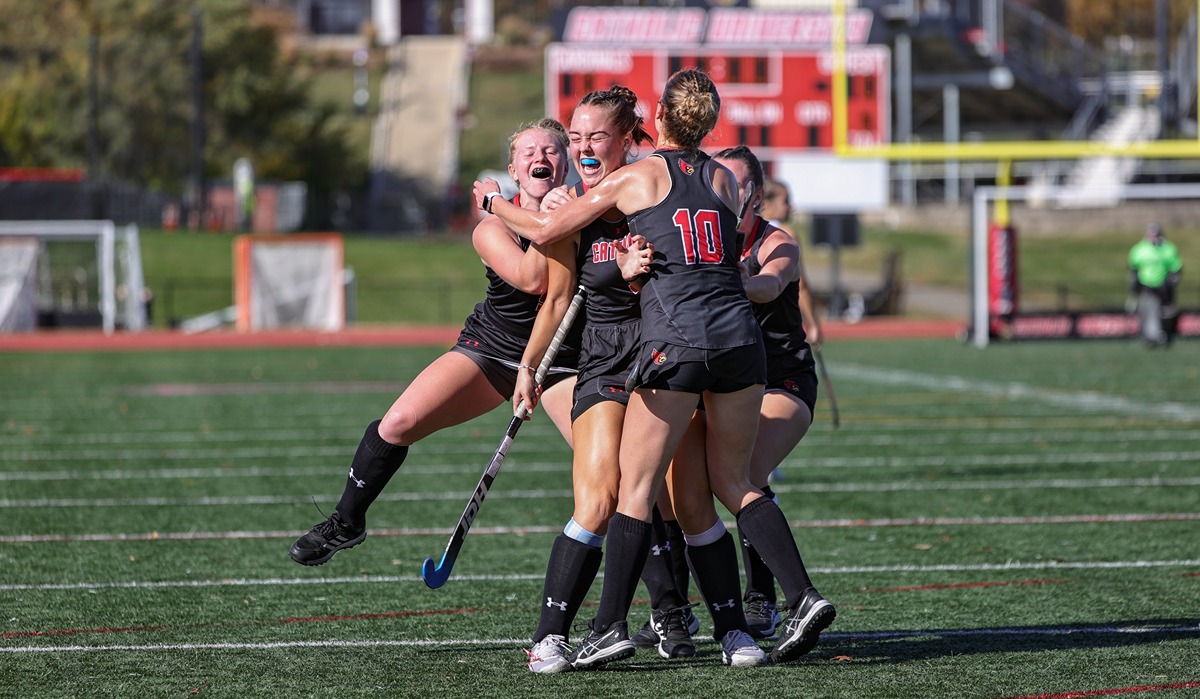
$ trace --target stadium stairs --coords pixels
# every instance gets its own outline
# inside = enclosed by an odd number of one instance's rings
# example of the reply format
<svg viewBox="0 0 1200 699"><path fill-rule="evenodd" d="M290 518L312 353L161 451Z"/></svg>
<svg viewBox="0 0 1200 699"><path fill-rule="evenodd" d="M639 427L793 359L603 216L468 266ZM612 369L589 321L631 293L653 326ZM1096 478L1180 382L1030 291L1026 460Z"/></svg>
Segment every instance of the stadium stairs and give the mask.
<svg viewBox="0 0 1200 699"><path fill-rule="evenodd" d="M409 36L388 50L388 68L383 80L379 113L373 128L370 155L371 182L368 206L368 228L377 231L417 231L439 227L447 218L446 199L454 180L458 155L458 126L466 92L466 46L459 36Z"/></svg>

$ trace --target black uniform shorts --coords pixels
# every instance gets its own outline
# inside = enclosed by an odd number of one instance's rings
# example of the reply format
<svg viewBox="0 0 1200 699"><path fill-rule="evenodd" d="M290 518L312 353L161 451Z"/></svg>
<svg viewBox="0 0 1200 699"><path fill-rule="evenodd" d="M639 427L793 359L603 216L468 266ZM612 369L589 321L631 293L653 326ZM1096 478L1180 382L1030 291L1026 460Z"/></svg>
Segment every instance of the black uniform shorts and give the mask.
<svg viewBox="0 0 1200 699"><path fill-rule="evenodd" d="M766 384L766 358L762 342L739 347L711 350L654 342L643 343L638 355L638 387L679 391L699 394L708 391L715 393L731 393L756 384Z"/></svg>
<svg viewBox="0 0 1200 699"><path fill-rule="evenodd" d="M640 320L632 320L622 324L587 325L583 331L578 378L574 391L574 401L572 412L573 421L593 406L605 401L615 401L627 406L628 400L626 383L640 344Z"/></svg>

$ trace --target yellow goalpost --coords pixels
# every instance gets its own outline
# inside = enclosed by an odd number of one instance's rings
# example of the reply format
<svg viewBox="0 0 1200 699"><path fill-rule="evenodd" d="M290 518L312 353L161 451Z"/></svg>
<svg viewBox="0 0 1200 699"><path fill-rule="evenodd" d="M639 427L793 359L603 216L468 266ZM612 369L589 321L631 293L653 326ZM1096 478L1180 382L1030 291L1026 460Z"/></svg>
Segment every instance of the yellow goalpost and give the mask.
<svg viewBox="0 0 1200 699"><path fill-rule="evenodd" d="M834 18L833 46L832 137L834 154L843 158L897 161L994 161L998 167L998 186L977 188L972 204L972 242L974 246L971 329L975 346L986 347L989 338L988 271L985 254L988 205L995 205L997 217L1007 219L1008 200L1023 201L1031 197L1027 187L1012 187L1008 180L1013 160L1069 160L1103 156L1145 159L1185 159L1200 158L1200 128L1195 140L1178 139L1126 144L1111 144L1086 141L1018 141L962 143L944 142L856 145L848 142L848 84L846 68L845 0L833 0L832 11ZM1128 185L1125 189L1128 198L1200 198L1200 186L1144 186ZM1197 70L1200 75L1200 42L1196 52ZM1197 17L1200 22L1200 0L1197 0Z"/></svg>

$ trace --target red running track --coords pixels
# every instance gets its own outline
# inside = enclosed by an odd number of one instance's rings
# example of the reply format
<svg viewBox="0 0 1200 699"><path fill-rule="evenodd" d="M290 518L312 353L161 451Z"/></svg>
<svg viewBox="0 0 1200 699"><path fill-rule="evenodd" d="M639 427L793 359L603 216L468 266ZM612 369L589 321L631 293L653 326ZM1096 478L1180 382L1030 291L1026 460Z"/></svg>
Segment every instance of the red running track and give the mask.
<svg viewBox="0 0 1200 699"><path fill-rule="evenodd" d="M454 343L461 329L457 326L355 326L342 331L328 332L301 330L281 330L241 333L225 330L194 334L187 334L172 330L153 330L139 333L119 332L107 336L98 330L56 330L25 333L0 334L0 352L72 352L329 347L375 347L448 346ZM821 326L827 340L856 339L902 339L955 338L966 326L961 320L918 320L882 318L863 320L857 323L827 322Z"/></svg>

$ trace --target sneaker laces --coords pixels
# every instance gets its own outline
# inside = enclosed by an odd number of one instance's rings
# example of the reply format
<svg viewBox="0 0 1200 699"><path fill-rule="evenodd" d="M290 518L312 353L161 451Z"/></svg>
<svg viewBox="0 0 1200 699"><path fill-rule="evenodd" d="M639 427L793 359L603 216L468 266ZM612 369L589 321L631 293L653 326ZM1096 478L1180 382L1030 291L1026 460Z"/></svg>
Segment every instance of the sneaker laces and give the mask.
<svg viewBox="0 0 1200 699"><path fill-rule="evenodd" d="M340 517L336 511L334 514L328 516L326 519L314 526L313 530L325 539L330 539L342 529Z"/></svg>
<svg viewBox="0 0 1200 699"><path fill-rule="evenodd" d="M680 633L691 637L687 629L686 616L688 611L692 608L693 604L685 604L685 605L668 609L661 612L659 616L661 623L662 631L659 635L665 635L674 629L678 629Z"/></svg>
<svg viewBox="0 0 1200 699"><path fill-rule="evenodd" d="M745 610L747 615L763 617L769 616L774 606L764 595L756 594L749 597L745 602Z"/></svg>

